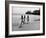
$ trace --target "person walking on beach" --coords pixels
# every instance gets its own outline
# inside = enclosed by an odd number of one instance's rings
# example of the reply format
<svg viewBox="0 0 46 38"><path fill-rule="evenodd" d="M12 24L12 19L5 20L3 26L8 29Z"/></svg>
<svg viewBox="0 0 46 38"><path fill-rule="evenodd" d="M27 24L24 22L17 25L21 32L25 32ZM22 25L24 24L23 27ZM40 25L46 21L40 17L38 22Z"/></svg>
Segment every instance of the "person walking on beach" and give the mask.
<svg viewBox="0 0 46 38"><path fill-rule="evenodd" d="M27 25L29 22L29 15L27 15Z"/></svg>
<svg viewBox="0 0 46 38"><path fill-rule="evenodd" d="M20 29L22 26L23 23L24 25L24 19L22 14L21 17L21 23L19 27Z"/></svg>
<svg viewBox="0 0 46 38"><path fill-rule="evenodd" d="M24 24L24 18L22 14L21 17L21 24Z"/></svg>
<svg viewBox="0 0 46 38"><path fill-rule="evenodd" d="M24 25L25 23L25 14L24 16Z"/></svg>

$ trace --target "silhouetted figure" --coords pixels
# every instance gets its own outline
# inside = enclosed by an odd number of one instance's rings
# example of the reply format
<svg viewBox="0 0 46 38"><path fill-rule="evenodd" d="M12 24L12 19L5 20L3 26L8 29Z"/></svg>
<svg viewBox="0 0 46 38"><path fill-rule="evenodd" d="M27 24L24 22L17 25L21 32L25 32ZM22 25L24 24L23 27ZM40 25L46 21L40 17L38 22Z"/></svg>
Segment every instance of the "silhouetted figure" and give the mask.
<svg viewBox="0 0 46 38"><path fill-rule="evenodd" d="M22 14L21 19L21 24L24 24L24 19Z"/></svg>
<svg viewBox="0 0 46 38"><path fill-rule="evenodd" d="M25 23L25 14L24 16L24 25Z"/></svg>
<svg viewBox="0 0 46 38"><path fill-rule="evenodd" d="M27 15L27 25L29 22L29 15Z"/></svg>
<svg viewBox="0 0 46 38"><path fill-rule="evenodd" d="M22 14L21 17L21 23L19 27L20 29L22 26L23 23L24 25L24 19Z"/></svg>

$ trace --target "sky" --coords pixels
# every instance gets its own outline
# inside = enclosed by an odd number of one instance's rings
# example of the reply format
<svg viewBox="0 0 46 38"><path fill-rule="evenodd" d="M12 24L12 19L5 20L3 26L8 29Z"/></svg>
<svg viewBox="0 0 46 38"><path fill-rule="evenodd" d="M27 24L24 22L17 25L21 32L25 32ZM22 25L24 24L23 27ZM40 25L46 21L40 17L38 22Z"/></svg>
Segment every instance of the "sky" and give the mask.
<svg viewBox="0 0 46 38"><path fill-rule="evenodd" d="M35 7L23 7L13 6L12 9L13 14L24 14L28 11L34 12L32 11L36 10L39 10L38 6L37 8Z"/></svg>

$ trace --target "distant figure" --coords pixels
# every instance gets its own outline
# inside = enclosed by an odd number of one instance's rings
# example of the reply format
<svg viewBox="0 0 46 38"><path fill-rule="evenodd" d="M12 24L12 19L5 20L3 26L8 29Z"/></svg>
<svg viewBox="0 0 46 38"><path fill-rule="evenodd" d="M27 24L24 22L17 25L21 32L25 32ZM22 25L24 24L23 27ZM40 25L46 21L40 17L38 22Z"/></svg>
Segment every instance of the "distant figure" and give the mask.
<svg viewBox="0 0 46 38"><path fill-rule="evenodd" d="M23 23L24 25L24 19L22 14L21 17L21 23L19 27L20 29L22 26Z"/></svg>
<svg viewBox="0 0 46 38"><path fill-rule="evenodd" d="M29 22L29 14L27 17L27 25Z"/></svg>
<svg viewBox="0 0 46 38"><path fill-rule="evenodd" d="M21 24L24 24L24 18L22 14L21 17Z"/></svg>
<svg viewBox="0 0 46 38"><path fill-rule="evenodd" d="M25 14L24 16L24 25L25 23Z"/></svg>

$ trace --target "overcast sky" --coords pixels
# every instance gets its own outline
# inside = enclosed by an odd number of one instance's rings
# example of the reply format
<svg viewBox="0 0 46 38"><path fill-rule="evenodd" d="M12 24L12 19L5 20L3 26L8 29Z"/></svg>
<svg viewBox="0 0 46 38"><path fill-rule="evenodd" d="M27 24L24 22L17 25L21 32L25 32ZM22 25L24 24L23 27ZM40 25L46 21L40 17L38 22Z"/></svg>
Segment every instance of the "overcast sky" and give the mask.
<svg viewBox="0 0 46 38"><path fill-rule="evenodd" d="M19 7L13 6L12 9L13 15L14 13L19 14L24 14L28 11L34 12L32 11L36 10L39 10L39 8L33 7Z"/></svg>

